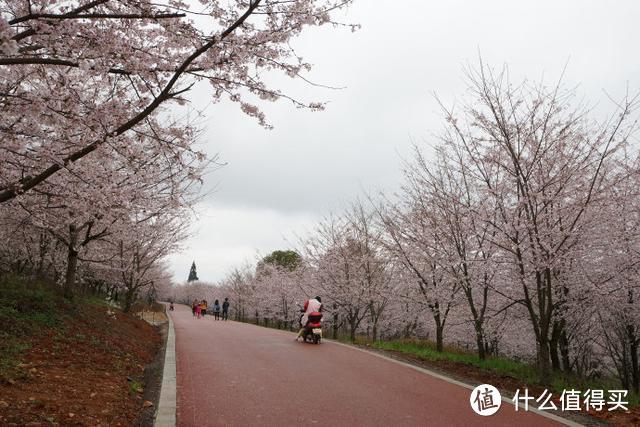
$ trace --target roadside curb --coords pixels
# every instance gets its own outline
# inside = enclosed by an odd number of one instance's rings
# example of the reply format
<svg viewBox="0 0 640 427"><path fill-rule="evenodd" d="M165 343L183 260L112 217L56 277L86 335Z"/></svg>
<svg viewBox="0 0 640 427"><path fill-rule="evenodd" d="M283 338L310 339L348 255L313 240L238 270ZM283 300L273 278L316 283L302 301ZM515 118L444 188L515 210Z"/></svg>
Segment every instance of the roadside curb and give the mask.
<svg viewBox="0 0 640 427"><path fill-rule="evenodd" d="M166 304L165 309L168 320L168 330L161 389L159 401L154 424L154 427L172 427L176 426L176 370L175 347L175 334L174 327L171 316L168 312Z"/></svg>
<svg viewBox="0 0 640 427"><path fill-rule="evenodd" d="M342 346L378 357L394 363L402 365L439 379L465 388L471 390L475 388L473 385L454 379L431 370L389 357L382 354L355 346L343 343L333 340L326 340L333 344ZM541 411L536 408L529 407L528 411L553 420L564 425L572 427L578 427L583 425L548 412ZM502 402L512 405L516 404L509 398L502 395ZM524 409L524 404L518 402L518 407Z"/></svg>
<svg viewBox="0 0 640 427"><path fill-rule="evenodd" d="M340 346L367 354L420 372L424 374L458 386L470 390L474 390L475 385L450 377L445 374L441 373L381 354L381 353L338 341L330 338L323 337L322 341L327 344L331 344ZM561 424L571 427L579 427L587 425L593 425L590 423L582 424L571 419L562 417L549 412L538 410L537 408L529 406L527 412L533 413ZM268 329L286 335L293 336L296 332L274 328L247 322L233 322L237 324L248 327ZM501 399L504 404L515 406L513 400L502 392ZM519 401L517 406L525 412L525 405Z"/></svg>

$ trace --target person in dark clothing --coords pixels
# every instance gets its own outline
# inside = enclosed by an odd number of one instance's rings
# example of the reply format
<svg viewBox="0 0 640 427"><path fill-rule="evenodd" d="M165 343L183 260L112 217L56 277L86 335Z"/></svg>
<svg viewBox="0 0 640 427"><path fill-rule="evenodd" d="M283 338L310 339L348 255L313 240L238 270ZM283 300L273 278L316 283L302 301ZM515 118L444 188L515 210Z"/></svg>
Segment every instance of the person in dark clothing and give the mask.
<svg viewBox="0 0 640 427"><path fill-rule="evenodd" d="M222 319L226 321L227 319L228 321L228 311L230 303L226 297L222 305Z"/></svg>
<svg viewBox="0 0 640 427"><path fill-rule="evenodd" d="M220 320L220 313L221 307L219 303L219 300L216 299L214 303L213 308L214 319L216 320Z"/></svg>

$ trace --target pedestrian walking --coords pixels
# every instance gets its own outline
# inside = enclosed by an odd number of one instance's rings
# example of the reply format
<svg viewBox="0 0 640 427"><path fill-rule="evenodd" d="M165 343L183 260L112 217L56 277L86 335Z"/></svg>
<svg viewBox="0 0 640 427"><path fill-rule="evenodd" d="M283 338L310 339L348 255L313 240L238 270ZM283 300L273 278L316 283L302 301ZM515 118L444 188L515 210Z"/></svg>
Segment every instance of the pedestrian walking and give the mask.
<svg viewBox="0 0 640 427"><path fill-rule="evenodd" d="M220 313L221 307L219 303L219 300L216 299L214 302L213 309L214 319L216 320L220 320Z"/></svg>
<svg viewBox="0 0 640 427"><path fill-rule="evenodd" d="M195 307L196 317L198 319L200 319L201 315L201 304L196 301Z"/></svg>
<svg viewBox="0 0 640 427"><path fill-rule="evenodd" d="M230 303L226 297L222 305L222 319L226 321L227 319L228 321L228 311Z"/></svg>
<svg viewBox="0 0 640 427"><path fill-rule="evenodd" d="M201 305L200 303L202 317L204 318L207 312L208 306L208 304L206 300L202 300Z"/></svg>
<svg viewBox="0 0 640 427"><path fill-rule="evenodd" d="M198 305L198 301L194 299L191 306L192 310L192 313L195 318L196 315L196 308Z"/></svg>

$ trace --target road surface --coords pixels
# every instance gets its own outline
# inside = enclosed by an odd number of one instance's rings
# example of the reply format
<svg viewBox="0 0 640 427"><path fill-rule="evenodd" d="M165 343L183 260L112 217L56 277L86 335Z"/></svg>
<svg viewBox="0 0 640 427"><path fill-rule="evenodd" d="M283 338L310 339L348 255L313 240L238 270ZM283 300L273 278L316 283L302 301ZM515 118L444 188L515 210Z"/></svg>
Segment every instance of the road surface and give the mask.
<svg viewBox="0 0 640 427"><path fill-rule="evenodd" d="M324 342L319 345L295 343L294 334L231 321L215 321L211 315L199 320L193 317L189 307L177 304L175 311L171 312L176 334L177 391L177 424L186 427L221 426L283 426L306 425L355 426L497 426L504 425L535 426L558 425L552 420L530 412L515 411L513 406L505 402L495 416L483 417L472 411L469 402L470 390L397 363L336 343Z"/></svg>

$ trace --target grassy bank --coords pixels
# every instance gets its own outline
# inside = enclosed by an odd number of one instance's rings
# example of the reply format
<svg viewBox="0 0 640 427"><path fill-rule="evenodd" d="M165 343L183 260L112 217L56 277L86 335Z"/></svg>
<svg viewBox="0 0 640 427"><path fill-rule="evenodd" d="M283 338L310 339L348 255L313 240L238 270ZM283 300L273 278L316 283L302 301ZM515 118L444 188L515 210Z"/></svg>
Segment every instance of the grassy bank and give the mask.
<svg viewBox="0 0 640 427"><path fill-rule="evenodd" d="M46 284L33 281L28 282L16 277L5 277L0 279L0 331L0 381L6 381L18 379L25 374L19 367L20 361L31 348L34 338L41 336L46 330L51 328L62 327L62 322L74 314L75 310L74 306L59 296Z"/></svg>
<svg viewBox="0 0 640 427"><path fill-rule="evenodd" d="M520 380L525 384L533 384L538 382L535 367L509 359L497 357L488 357L484 360L479 359L475 354L471 353L461 352L451 349L446 350L440 353L436 351L435 346L431 343L426 341L408 340L398 340L396 341L377 341L369 345L375 348L394 351L415 356L426 361L438 362L439 361L446 361L465 364L486 371L500 374Z"/></svg>
<svg viewBox="0 0 640 427"><path fill-rule="evenodd" d="M134 425L138 422L146 395L145 388L145 366L152 361L162 342L158 329L135 317L108 306L99 297L79 297L71 301L61 298L55 286L14 277L0 279L0 385L0 425L14 424L55 425Z"/></svg>
<svg viewBox="0 0 640 427"><path fill-rule="evenodd" d="M484 373L496 379L503 379L507 383L517 383L534 389L542 385L535 366L507 358L490 356L482 361L476 354L455 349L449 348L440 353L436 351L435 344L427 341L411 340L394 340L392 341L378 341L365 344L371 347L406 355L434 365L443 369L456 371L456 367L469 367L477 370L480 376ZM600 389L604 390L619 389L620 385L615 379L611 378L588 379L565 373L555 372L549 388L556 394L572 389L584 391L590 389ZM630 406L640 406L640 395L629 395Z"/></svg>

